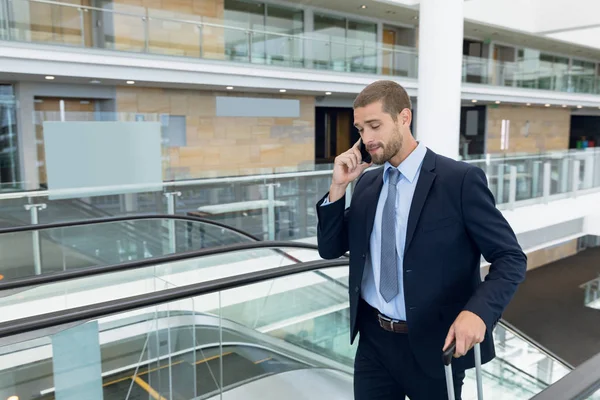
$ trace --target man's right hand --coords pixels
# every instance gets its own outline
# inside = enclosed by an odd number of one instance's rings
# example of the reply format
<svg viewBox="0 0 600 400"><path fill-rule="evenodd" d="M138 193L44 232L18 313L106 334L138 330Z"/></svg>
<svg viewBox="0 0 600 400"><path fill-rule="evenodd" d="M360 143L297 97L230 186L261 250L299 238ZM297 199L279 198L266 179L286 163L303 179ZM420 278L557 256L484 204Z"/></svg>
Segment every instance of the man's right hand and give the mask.
<svg viewBox="0 0 600 400"><path fill-rule="evenodd" d="M354 145L353 147L336 157L334 163L333 176L329 194L329 202L335 202L344 196L346 188L350 183L360 176L365 169L372 165L372 163L362 163L361 153L359 148L360 144L360 138Z"/></svg>

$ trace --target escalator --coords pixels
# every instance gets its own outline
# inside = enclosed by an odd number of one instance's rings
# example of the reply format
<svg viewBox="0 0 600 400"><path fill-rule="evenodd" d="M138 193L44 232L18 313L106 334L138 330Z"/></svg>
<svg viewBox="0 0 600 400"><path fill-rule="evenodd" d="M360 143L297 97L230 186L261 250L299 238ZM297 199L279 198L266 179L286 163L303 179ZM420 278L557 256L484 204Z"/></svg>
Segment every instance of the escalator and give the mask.
<svg viewBox="0 0 600 400"><path fill-rule="evenodd" d="M251 398L292 400L303 398L352 399L352 369L356 343L349 344L349 312L347 300L348 259L321 261L313 244L252 241L171 254L112 265L104 265L0 282L0 367L0 399L16 395L21 399L51 399L64 390L98 390L108 399L172 399ZM600 355L575 370L501 321L495 331L497 358L483 366L485 399L598 399L600 394L592 395L600 386ZM83 386L79 368L64 368L65 357L60 352L61 337L75 355L68 365L85 365L96 368L96 381ZM473 372L468 370L463 399L476 398ZM84 357L88 348L97 348L96 354ZM580 375L582 384L573 383L571 377Z"/></svg>

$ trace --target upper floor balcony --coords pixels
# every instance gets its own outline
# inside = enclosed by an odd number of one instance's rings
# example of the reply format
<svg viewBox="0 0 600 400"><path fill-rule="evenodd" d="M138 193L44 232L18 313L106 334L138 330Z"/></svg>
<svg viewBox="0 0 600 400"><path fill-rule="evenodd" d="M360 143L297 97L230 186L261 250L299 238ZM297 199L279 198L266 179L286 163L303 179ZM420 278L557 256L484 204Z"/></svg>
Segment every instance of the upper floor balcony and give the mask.
<svg viewBox="0 0 600 400"><path fill-rule="evenodd" d="M325 15L309 10L256 3L257 9L241 8L238 0L214 1L214 10L204 4L194 14L126 5L119 2L103 2L103 8L92 7L42 0L0 0L0 40L110 50L124 52L212 60L300 69L322 70L353 74L368 74L415 79L418 73L418 50L415 45L416 28L391 27L379 22L364 23L347 18ZM475 43L484 50L472 52L473 40L465 40L466 47L462 74L463 82L504 87L526 88L567 93L600 94L600 66L596 61L582 60L566 56L549 55L536 50L513 46Z"/></svg>

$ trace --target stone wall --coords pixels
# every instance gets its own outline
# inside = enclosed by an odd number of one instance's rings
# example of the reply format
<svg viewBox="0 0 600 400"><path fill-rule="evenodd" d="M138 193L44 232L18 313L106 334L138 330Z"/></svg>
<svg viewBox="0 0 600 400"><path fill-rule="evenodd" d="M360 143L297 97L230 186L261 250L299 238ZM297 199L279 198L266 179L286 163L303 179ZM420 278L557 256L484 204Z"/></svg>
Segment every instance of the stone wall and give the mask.
<svg viewBox="0 0 600 400"><path fill-rule="evenodd" d="M168 147L169 166L165 172L165 179L176 179L197 178L211 176L226 176L251 174L286 168L296 169L300 166L313 165L315 153L314 145L315 99L309 96L293 96L222 92L173 89L122 87L117 87L117 111L132 118L134 113L180 116L185 117L185 146ZM296 99L300 101L300 118L216 117L216 96L238 96L264 98Z"/></svg>
<svg viewBox="0 0 600 400"><path fill-rule="evenodd" d="M487 113L487 153L494 153L539 152L559 150L567 150L569 146L570 124L570 110L566 108L549 107L519 106L501 105L497 106L488 106ZM509 121L508 128L508 148L502 149L502 120Z"/></svg>

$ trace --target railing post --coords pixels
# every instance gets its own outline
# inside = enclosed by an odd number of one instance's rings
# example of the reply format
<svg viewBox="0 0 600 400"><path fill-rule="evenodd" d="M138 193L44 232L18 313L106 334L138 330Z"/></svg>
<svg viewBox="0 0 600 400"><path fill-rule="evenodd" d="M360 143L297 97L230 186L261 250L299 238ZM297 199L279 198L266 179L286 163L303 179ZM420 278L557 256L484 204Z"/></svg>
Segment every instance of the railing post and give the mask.
<svg viewBox="0 0 600 400"><path fill-rule="evenodd" d="M345 196L345 204L346 208L350 206L352 194L352 183L349 183L346 189Z"/></svg>
<svg viewBox="0 0 600 400"><path fill-rule="evenodd" d="M145 8L145 17L141 18L144 22L144 27L145 45L145 52L148 53L149 51L149 23L148 8Z"/></svg>
<svg viewBox="0 0 600 400"><path fill-rule="evenodd" d="M516 201L517 187L517 167L515 166L511 166L510 169L509 193L509 199L508 201L510 210L514 210Z"/></svg>
<svg viewBox="0 0 600 400"><path fill-rule="evenodd" d="M198 24L199 34L199 57L202 58L204 57L203 35L203 26L202 24Z"/></svg>
<svg viewBox="0 0 600 400"><path fill-rule="evenodd" d="M34 270L36 275L41 275L42 271L41 264L41 249L39 235L39 231L37 230L32 231L32 235L34 266ZM40 210L46 209L47 205L43 203L37 204L27 204L24 206L26 210L30 212L30 219L32 225L36 225L39 223L38 212Z"/></svg>
<svg viewBox="0 0 600 400"><path fill-rule="evenodd" d="M568 183L570 159L568 157L564 157L562 161L561 177L560 182L560 193L567 193L568 189Z"/></svg>
<svg viewBox="0 0 600 400"><path fill-rule="evenodd" d="M248 39L248 62L251 63L252 63L252 48L253 42L252 35L252 31L247 31Z"/></svg>
<svg viewBox="0 0 600 400"><path fill-rule="evenodd" d="M538 193L539 182L540 166L541 162L539 161L535 161L533 162L532 171L532 187L531 196L532 198L536 198Z"/></svg>
<svg viewBox="0 0 600 400"><path fill-rule="evenodd" d="M82 47L86 47L85 38L85 28L84 17L83 15L84 11L82 8L78 8L79 15L80 21L81 41Z"/></svg>
<svg viewBox="0 0 600 400"><path fill-rule="evenodd" d="M504 171L505 165L501 163L498 167L498 186L497 203L501 205L504 201Z"/></svg>
<svg viewBox="0 0 600 400"><path fill-rule="evenodd" d="M548 205L551 189L551 163L549 162L545 162L544 165L543 186L543 192L544 202Z"/></svg>
<svg viewBox="0 0 600 400"><path fill-rule="evenodd" d="M573 161L572 182L572 195L573 197L577 197L577 192L579 188L580 171L580 167L581 161L579 160L575 160Z"/></svg>
<svg viewBox="0 0 600 400"><path fill-rule="evenodd" d="M176 212L176 206L175 201L176 197L182 196L182 192L176 191L174 192L169 192L163 193L167 199L167 213L170 215L174 215ZM175 220L172 219L168 221L169 243L169 249L170 253L176 253L176 233Z"/></svg>
<svg viewBox="0 0 600 400"><path fill-rule="evenodd" d="M275 240L275 227L276 223L275 218L275 187L280 187L280 183L270 183L266 184L267 188L267 195L268 203L267 207L268 213L268 240Z"/></svg>

